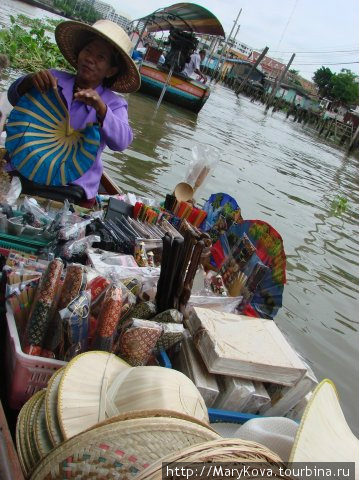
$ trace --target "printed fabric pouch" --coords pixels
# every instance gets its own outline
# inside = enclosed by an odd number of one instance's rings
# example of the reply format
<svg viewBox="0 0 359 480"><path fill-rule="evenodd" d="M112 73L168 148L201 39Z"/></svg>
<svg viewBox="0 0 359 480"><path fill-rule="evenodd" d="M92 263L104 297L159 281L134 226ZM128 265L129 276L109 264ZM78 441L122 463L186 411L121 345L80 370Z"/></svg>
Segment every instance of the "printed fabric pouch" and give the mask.
<svg viewBox="0 0 359 480"><path fill-rule="evenodd" d="M146 365L155 349L157 342L162 334L163 328L161 324L152 321L133 318L129 320L122 326L118 346L118 355L132 366L137 366Z"/></svg>

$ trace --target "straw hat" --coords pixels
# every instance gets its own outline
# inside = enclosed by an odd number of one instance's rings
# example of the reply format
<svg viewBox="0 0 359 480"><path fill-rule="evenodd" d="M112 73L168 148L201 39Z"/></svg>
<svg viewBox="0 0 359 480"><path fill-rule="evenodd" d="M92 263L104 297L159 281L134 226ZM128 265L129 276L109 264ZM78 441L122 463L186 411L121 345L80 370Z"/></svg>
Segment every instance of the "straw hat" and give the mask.
<svg viewBox="0 0 359 480"><path fill-rule="evenodd" d="M32 475L31 480L44 480L70 478L89 478L93 479L114 478L126 478L133 477L162 456L182 449L198 443L218 439L219 435L214 432L208 427L184 418L169 417L167 412L157 412L155 417L148 412L144 412L142 418L138 412L132 418L128 414L117 418L116 421L105 422L66 441L57 447L41 461Z"/></svg>
<svg viewBox="0 0 359 480"><path fill-rule="evenodd" d="M77 60L78 54L87 39L92 36L96 36L105 40L113 46L119 54L122 61L120 71L116 80L111 87L112 90L124 93L129 93L134 92L139 89L141 81L139 72L135 64L130 57L133 49L132 43L126 32L117 24L109 20L99 20L91 26L77 21L64 21L57 26L55 32L55 36L57 44L61 52L66 59L73 67L77 68Z"/></svg>
<svg viewBox="0 0 359 480"><path fill-rule="evenodd" d="M289 461L294 462L355 462L355 479L359 479L359 440L354 436L347 423L339 403L338 395L334 384L330 380L325 379L316 387L304 412L293 446Z"/></svg>
<svg viewBox="0 0 359 480"><path fill-rule="evenodd" d="M161 480L173 478L170 474L168 477L163 469L164 465L170 469L185 464L190 470L192 463L196 464L204 462L208 467L204 470L195 470L193 477L198 480L212 478L217 478L216 474L210 475L209 464L220 462L225 462L223 466L227 466L229 471L230 467L236 468L239 464L244 463L248 466L248 472L249 474L251 462L256 462L252 465L254 469L250 478L263 478L263 474L258 474L258 463L264 467L267 462L270 466L273 476L285 479L291 478L281 474L280 467L285 469L285 465L277 455L262 445L252 442L239 439L225 439L221 438L216 440L194 445L181 451L172 453L159 459L147 468L136 477L136 480ZM238 478L238 474L234 473L235 476L229 476L229 478ZM247 473L246 478L249 478Z"/></svg>

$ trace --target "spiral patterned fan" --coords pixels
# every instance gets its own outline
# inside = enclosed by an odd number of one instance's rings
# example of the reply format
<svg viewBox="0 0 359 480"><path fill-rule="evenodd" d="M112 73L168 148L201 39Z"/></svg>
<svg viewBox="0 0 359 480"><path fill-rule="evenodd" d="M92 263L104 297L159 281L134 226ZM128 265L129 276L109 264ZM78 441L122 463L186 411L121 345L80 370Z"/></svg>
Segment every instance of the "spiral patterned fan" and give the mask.
<svg viewBox="0 0 359 480"><path fill-rule="evenodd" d="M12 166L26 178L43 185L64 186L78 179L92 166L96 158L100 142L99 126L95 124L88 124L84 129L74 130L70 125L69 113L56 88L45 93L41 93L33 87L26 95L22 96L17 104L10 114L6 128L7 134L6 146Z"/></svg>

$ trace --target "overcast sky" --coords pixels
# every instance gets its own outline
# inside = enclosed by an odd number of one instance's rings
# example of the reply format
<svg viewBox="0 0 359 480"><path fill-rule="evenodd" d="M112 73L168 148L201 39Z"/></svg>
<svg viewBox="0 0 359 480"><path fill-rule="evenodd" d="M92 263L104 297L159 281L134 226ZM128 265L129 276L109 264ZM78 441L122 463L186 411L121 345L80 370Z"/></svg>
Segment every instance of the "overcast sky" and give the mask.
<svg viewBox="0 0 359 480"><path fill-rule="evenodd" d="M191 3L196 3L210 10L221 22L227 35L229 34L241 8L242 12L239 18L240 28L237 39L257 49L269 48L268 55L287 63L292 53L297 53L291 68L297 69L303 77L311 79L314 71L323 65L327 66L333 71L338 72L343 68L348 68L359 75L359 0L353 0L199 0ZM173 4L176 0L112 0L113 6L133 19L146 15L159 8ZM346 62L337 66L329 64Z"/></svg>

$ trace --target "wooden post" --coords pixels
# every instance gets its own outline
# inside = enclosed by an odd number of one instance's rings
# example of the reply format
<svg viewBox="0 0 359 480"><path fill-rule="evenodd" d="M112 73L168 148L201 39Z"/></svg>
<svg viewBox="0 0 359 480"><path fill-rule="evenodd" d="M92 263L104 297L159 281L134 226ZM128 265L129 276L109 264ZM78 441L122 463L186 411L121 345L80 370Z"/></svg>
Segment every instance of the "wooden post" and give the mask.
<svg viewBox="0 0 359 480"><path fill-rule="evenodd" d="M225 52L226 52L229 41L230 40L234 29L237 24L239 17L242 11L242 8L241 8L234 23L230 33L226 40L221 53L220 58L219 58L217 67L218 67L219 67L218 76L219 79L221 74L221 73L223 66L224 65L220 65L221 62ZM211 80L217 75L217 68L216 69Z"/></svg>
<svg viewBox="0 0 359 480"><path fill-rule="evenodd" d="M295 54L293 53L287 65L277 78L274 85L271 93L269 97L267 103L265 111L266 110L267 112L275 95L282 80L287 72L295 57Z"/></svg>
<svg viewBox="0 0 359 480"><path fill-rule="evenodd" d="M251 67L249 71L242 81L238 88L236 90L236 86L237 80L234 87L236 95L238 96L238 95L243 89L255 68L257 67L265 56L269 49L269 47L265 47L265 48L256 61Z"/></svg>
<svg viewBox="0 0 359 480"><path fill-rule="evenodd" d="M348 152L350 152L354 150L358 145L359 141L359 126L358 126L351 140L348 148Z"/></svg>

